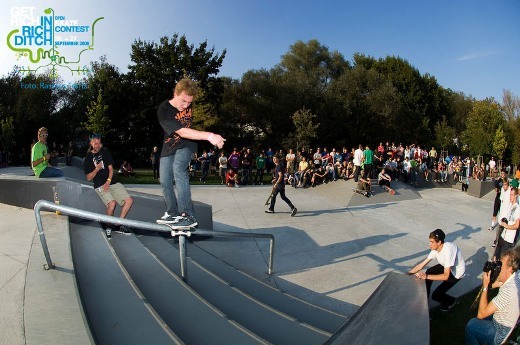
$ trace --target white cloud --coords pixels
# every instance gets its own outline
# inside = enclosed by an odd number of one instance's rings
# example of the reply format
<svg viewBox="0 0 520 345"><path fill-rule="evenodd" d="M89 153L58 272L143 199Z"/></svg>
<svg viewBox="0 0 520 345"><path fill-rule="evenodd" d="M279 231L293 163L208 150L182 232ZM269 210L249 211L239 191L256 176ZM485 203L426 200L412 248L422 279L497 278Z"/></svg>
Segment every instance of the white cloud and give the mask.
<svg viewBox="0 0 520 345"><path fill-rule="evenodd" d="M464 61L477 59L486 57L492 55L496 54L495 53L494 51L489 51L485 52L475 52L458 58L457 57L457 61Z"/></svg>

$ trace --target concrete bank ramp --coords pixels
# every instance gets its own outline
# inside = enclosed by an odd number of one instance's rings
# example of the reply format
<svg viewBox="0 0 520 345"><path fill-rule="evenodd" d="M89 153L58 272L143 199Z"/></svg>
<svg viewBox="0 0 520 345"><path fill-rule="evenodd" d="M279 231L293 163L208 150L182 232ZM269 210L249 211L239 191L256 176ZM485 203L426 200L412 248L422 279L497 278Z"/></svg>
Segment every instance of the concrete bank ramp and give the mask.
<svg viewBox="0 0 520 345"><path fill-rule="evenodd" d="M377 344L389 344L410 345L429 344L429 313L425 286L423 280L418 280L414 277L396 273L389 273L380 285L358 311L355 315L350 318L334 336L329 339L325 344L362 344L366 345Z"/></svg>

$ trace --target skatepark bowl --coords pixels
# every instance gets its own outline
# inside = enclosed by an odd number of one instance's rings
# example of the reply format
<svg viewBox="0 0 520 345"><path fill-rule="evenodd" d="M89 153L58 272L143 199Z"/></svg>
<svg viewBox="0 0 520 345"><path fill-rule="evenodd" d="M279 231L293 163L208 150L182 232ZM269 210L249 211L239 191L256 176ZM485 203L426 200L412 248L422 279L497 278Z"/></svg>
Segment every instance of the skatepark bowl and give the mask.
<svg viewBox="0 0 520 345"><path fill-rule="evenodd" d="M172 237L169 228L155 223L155 215L164 208L162 197L134 191L129 192L134 199L132 218L122 219L105 215L103 206L89 183L68 177L61 179L38 179L31 177L4 176L0 181L2 192L0 203L34 209L39 239L38 247L33 244L25 291L26 314L25 327L26 344L305 344L427 344L429 340L429 307L423 282L398 272L386 272L380 284L353 314L347 316L314 304L276 288L230 264L206 248L222 245L207 239L218 237L225 238L228 245L242 246L238 238L253 237L268 244L266 277L276 273L277 261L276 234L213 230L212 207L200 202L193 202L199 227L194 233ZM109 241L99 227L99 221L128 226L132 231L131 235L114 234ZM61 197L59 206L52 201L54 187ZM228 254L240 260L241 251L232 251ZM58 218L53 211L61 211ZM407 191L398 189L398 195ZM205 246L196 245L201 240Z"/></svg>

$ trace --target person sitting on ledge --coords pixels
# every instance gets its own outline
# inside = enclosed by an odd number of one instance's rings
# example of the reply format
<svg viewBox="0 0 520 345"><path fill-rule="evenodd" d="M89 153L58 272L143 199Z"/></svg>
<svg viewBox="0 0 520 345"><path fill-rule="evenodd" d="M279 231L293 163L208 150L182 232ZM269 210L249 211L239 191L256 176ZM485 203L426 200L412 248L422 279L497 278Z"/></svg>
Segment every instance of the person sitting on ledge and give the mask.
<svg viewBox="0 0 520 345"><path fill-rule="evenodd" d="M31 162L32 168L36 177L40 178L57 177L63 177L64 175L63 171L59 169L50 166L49 161L53 156L51 153L48 153L47 142L48 132L47 128L43 127L38 130L38 140L33 146L31 152Z"/></svg>

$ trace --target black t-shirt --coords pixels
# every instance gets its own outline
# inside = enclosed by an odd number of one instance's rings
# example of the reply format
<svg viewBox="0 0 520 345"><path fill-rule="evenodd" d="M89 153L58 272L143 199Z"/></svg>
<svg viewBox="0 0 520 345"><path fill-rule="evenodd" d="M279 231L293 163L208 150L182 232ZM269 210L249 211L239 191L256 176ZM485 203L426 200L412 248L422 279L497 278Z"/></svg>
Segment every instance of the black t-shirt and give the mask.
<svg viewBox="0 0 520 345"><path fill-rule="evenodd" d="M113 168L114 163L113 159L108 149L102 148L98 153L88 152L83 162L84 172L86 175L90 173L95 170L95 166L94 162L98 163L102 162L102 169L99 170L93 179L94 184L94 188L97 188L105 184L105 183L109 177L109 167L111 164ZM114 175L110 184L114 184L115 182Z"/></svg>
<svg viewBox="0 0 520 345"><path fill-rule="evenodd" d="M182 112L172 106L168 100L166 100L160 104L157 112L158 119L164 133L164 139L161 153L161 157L165 157L174 154L175 150L186 147L188 147L191 152L195 152L197 146L195 142L187 139L182 138L178 135L175 132L182 128L191 128L192 124L192 109L191 105Z"/></svg>
<svg viewBox="0 0 520 345"><path fill-rule="evenodd" d="M280 163L278 163L275 168L274 173L275 184L277 180L278 182L279 177L279 173L283 174L282 175L282 181L279 183L278 184L277 188L280 189L284 189L285 187L284 179L285 171L284 165Z"/></svg>

